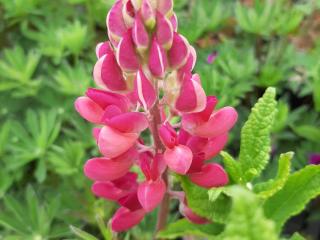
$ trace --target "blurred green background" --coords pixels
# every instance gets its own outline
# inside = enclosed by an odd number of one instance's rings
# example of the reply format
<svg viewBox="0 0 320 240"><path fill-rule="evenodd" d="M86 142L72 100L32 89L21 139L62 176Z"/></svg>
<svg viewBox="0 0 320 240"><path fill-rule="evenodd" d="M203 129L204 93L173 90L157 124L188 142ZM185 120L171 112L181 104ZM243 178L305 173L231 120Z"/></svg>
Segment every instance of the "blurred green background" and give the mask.
<svg viewBox="0 0 320 240"><path fill-rule="evenodd" d="M12 240L77 239L70 229L71 225L84 230L102 239L109 236L104 224L116 207L111 203L96 199L90 192L90 182L83 176L82 167L87 158L98 155L91 133L92 126L81 119L74 111L73 104L76 97L84 94L86 88L93 85L92 70L96 60L95 44L106 39L105 17L114 0L0 0L0 239ZM200 75L207 94L219 96L219 106L230 105L236 107L240 117L227 148L230 153L238 153L240 129L249 113L250 109L268 86L276 86L279 100L277 119L272 133L273 155L292 150L296 152L293 165L296 170L308 164L308 158L311 153L320 152L320 0L245 0L241 1L227 0L175 0L175 10L178 16L180 32L185 35L198 52L196 70ZM320 200L314 200L303 213L293 219L287 224L284 234L299 231L311 239L320 239ZM124 235L125 239L151 240L156 213L152 213L140 225ZM171 220L179 218L177 206L172 203ZM264 178L275 174L275 163L265 171ZM217 58L211 65L207 60L208 54L217 53Z"/></svg>

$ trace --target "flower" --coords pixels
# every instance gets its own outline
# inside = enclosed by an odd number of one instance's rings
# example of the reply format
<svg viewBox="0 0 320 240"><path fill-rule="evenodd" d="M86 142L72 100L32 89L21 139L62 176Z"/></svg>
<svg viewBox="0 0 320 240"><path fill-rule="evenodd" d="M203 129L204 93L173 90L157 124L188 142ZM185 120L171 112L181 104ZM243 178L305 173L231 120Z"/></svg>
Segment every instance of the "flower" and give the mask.
<svg viewBox="0 0 320 240"><path fill-rule="evenodd" d="M228 139L228 133L237 120L237 112L231 107L226 107L216 110L217 99L211 95L207 97L201 83L200 76L192 72L196 62L196 51L188 42L186 38L177 32L178 22L173 10L173 0L116 0L106 18L109 41L99 43L96 48L97 61L93 70L93 78L99 89L89 88L85 95L75 100L75 109L84 119L96 125L92 132L102 156L89 159L84 166L84 174L93 181L92 192L98 197L117 202L120 206L110 221L111 229L116 232L125 231L140 223L144 216L160 205L170 191L170 183L166 175L172 171L188 177L193 183L205 188L218 187L228 184L228 176L221 165L210 161L223 149ZM189 208L183 192L178 195L181 214L194 223L201 224L209 222L195 213ZM140 134L148 129L153 138L152 145L145 144ZM133 166L137 166L143 177L138 180L138 174L131 172ZM182 121L174 126L171 119L176 116Z"/></svg>
<svg viewBox="0 0 320 240"><path fill-rule="evenodd" d="M312 153L314 154L310 154L309 157L309 163L315 165L319 165L320 163L320 154L318 153Z"/></svg>

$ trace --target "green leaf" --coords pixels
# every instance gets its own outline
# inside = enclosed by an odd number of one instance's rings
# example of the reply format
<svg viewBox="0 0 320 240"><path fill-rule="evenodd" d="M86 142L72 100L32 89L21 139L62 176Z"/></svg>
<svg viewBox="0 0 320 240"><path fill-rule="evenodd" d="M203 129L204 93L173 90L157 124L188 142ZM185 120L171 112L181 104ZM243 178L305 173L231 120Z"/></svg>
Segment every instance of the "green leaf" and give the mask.
<svg viewBox="0 0 320 240"><path fill-rule="evenodd" d="M90 234L74 226L70 226L71 231L76 235L82 239L85 240L98 240L97 238Z"/></svg>
<svg viewBox="0 0 320 240"><path fill-rule="evenodd" d="M185 177L181 177L181 183L184 190L186 194L188 205L195 213L201 216L213 221L217 223L225 223L231 206L231 199L226 194L222 193L218 196L214 202L209 200L208 190L200 187L196 185L191 182Z"/></svg>
<svg viewBox="0 0 320 240"><path fill-rule="evenodd" d="M249 182L255 177L259 176L262 171L266 166L269 160L269 153L271 149L271 145L270 134L273 124L275 118L276 110L276 103L275 98L276 92L274 88L268 88L262 98L260 98L253 108L249 118L242 129L241 134L241 142L239 158L239 164L241 165L242 175L245 182Z"/></svg>
<svg viewBox="0 0 320 240"><path fill-rule="evenodd" d="M298 233L296 233L289 239L292 240L305 240L305 238Z"/></svg>
<svg viewBox="0 0 320 240"><path fill-rule="evenodd" d="M264 207L266 216L276 222L277 226L277 230L280 231L283 225L290 217L295 215L299 213L304 209L306 204L312 199L320 194L320 166L313 165L309 165L301 170L296 172L289 177L288 180L283 188L265 202Z"/></svg>
<svg viewBox="0 0 320 240"><path fill-rule="evenodd" d="M319 142L320 136L320 130L318 127L310 125L302 125L300 126L292 126L293 131L299 136L311 141L318 142Z"/></svg>
<svg viewBox="0 0 320 240"><path fill-rule="evenodd" d="M235 182L240 182L241 180L241 171L240 167L238 163L231 155L226 152L223 151L220 153L223 158L224 165L226 170L228 174L230 179L231 179Z"/></svg>
<svg viewBox="0 0 320 240"><path fill-rule="evenodd" d="M260 183L254 186L254 192L258 193L259 196L265 199L270 197L283 188L290 174L291 162L292 159L294 154L293 152L287 152L289 153L281 154L280 157L278 164L278 170L277 175L275 178L263 183Z"/></svg>
<svg viewBox="0 0 320 240"><path fill-rule="evenodd" d="M218 239L229 240L236 240L240 239L251 240L277 240L278 238L275 230L275 226L273 222L265 218L263 211L261 207L259 199L251 192L239 186L232 186L228 191L232 196L233 202L231 210L227 222L224 232L220 235Z"/></svg>
<svg viewBox="0 0 320 240"><path fill-rule="evenodd" d="M181 219L169 225L165 229L158 233L157 238L173 239L190 235L192 236L207 237L218 235L223 229L223 225L217 224L209 224L201 225L192 223L185 219Z"/></svg>

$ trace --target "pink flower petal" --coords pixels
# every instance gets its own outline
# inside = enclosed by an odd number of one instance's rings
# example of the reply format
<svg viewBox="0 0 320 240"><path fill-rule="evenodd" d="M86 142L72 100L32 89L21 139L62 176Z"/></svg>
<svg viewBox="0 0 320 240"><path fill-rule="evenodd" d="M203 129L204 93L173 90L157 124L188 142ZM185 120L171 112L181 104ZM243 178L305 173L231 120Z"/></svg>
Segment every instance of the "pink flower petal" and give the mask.
<svg viewBox="0 0 320 240"><path fill-rule="evenodd" d="M101 130L100 135L99 133L98 145L100 152L106 157L111 158L115 158L129 150L136 142L139 137L139 133L123 133L108 126L104 126Z"/></svg>
<svg viewBox="0 0 320 240"><path fill-rule="evenodd" d="M170 21L173 27L174 32L177 32L178 28L178 20L176 14L174 14L170 17Z"/></svg>
<svg viewBox="0 0 320 240"><path fill-rule="evenodd" d="M153 8L149 0L142 0L141 10L141 14L145 24L149 29L152 29L154 26L156 22L154 9Z"/></svg>
<svg viewBox="0 0 320 240"><path fill-rule="evenodd" d="M98 59L102 57L103 55L108 54L113 54L113 50L110 44L111 43L107 41L105 42L99 43L96 47L96 54Z"/></svg>
<svg viewBox="0 0 320 240"><path fill-rule="evenodd" d="M161 202L165 194L166 190L166 185L162 179L160 179L156 181L150 181L141 183L138 188L138 193L137 191L139 201L146 212L150 212L158 206Z"/></svg>
<svg viewBox="0 0 320 240"><path fill-rule="evenodd" d="M129 193L117 187L111 182L95 182L92 186L91 190L96 196L107 199L108 200L116 201L121 198L127 195Z"/></svg>
<svg viewBox="0 0 320 240"><path fill-rule="evenodd" d="M228 133L209 139L208 143L206 145L203 150L205 153L205 159L208 160L214 157L218 154L219 154L226 144L228 140Z"/></svg>
<svg viewBox="0 0 320 240"><path fill-rule="evenodd" d="M139 71L136 76L136 78L134 84L134 89L136 97L145 109L150 109L155 103L157 99L157 97L156 92L153 85L149 79L146 76L142 70L139 70Z"/></svg>
<svg viewBox="0 0 320 240"><path fill-rule="evenodd" d="M132 32L132 37L134 42L138 49L145 50L148 48L149 44L149 35L144 25L141 17L140 14L137 14L135 18L135 20Z"/></svg>
<svg viewBox="0 0 320 240"><path fill-rule="evenodd" d="M182 36L176 33L174 33L173 42L172 46L168 53L169 63L170 61L170 66L175 69L179 68L185 64L189 56L190 52L189 44L186 39Z"/></svg>
<svg viewBox="0 0 320 240"><path fill-rule="evenodd" d="M122 11L124 21L127 27L130 28L133 26L134 22L135 14L135 10L133 5L131 1L129 0L128 2L127 0L123 6Z"/></svg>
<svg viewBox="0 0 320 240"><path fill-rule="evenodd" d="M108 121L107 122L108 126L109 126L119 131L126 133L139 133L146 129L149 125L147 117L143 113L137 112L127 112L129 113L124 113L112 118Z"/></svg>
<svg viewBox="0 0 320 240"><path fill-rule="evenodd" d="M173 12L173 0L158 0L157 3L157 9L161 14L166 15L171 15Z"/></svg>
<svg viewBox="0 0 320 240"><path fill-rule="evenodd" d="M203 167L201 172L189 174L190 180L194 183L202 187L207 188L218 187L226 185L228 182L228 176L224 169L218 164L212 163L211 163L204 166Z"/></svg>
<svg viewBox="0 0 320 240"><path fill-rule="evenodd" d="M109 34L113 36L112 37L116 39L120 39L125 33L127 30L123 17L122 12L123 5L122 0L117 0L109 12L107 16L107 20L106 21Z"/></svg>
<svg viewBox="0 0 320 240"><path fill-rule="evenodd" d="M114 215L111 220L111 227L113 231L118 232L122 232L127 230L133 227L141 222L145 215L144 209L140 209L135 211L131 211L126 208L122 207L118 209Z"/></svg>
<svg viewBox="0 0 320 240"><path fill-rule="evenodd" d="M126 90L127 86L121 70L117 63L115 56L112 54L108 54L103 56L102 56L97 62L94 68L94 72L93 73L94 79L97 85L103 88L114 91L122 91Z"/></svg>
<svg viewBox="0 0 320 240"><path fill-rule="evenodd" d="M112 160L114 159L102 158L94 158L87 161L84 167L84 172L87 177L92 180L97 181L108 181L113 180L119 178L123 176L128 172L131 167L133 163L133 159L128 158L120 159Z"/></svg>
<svg viewBox="0 0 320 240"><path fill-rule="evenodd" d="M159 44L165 49L167 49L167 50L171 48L173 40L173 29L172 25L168 19L165 16L158 12L157 15L157 22L156 37Z"/></svg>
<svg viewBox="0 0 320 240"><path fill-rule="evenodd" d="M149 56L149 68L151 72L154 76L159 78L163 78L168 64L167 61L166 54L163 48L158 43L156 38L153 38Z"/></svg>
<svg viewBox="0 0 320 240"><path fill-rule="evenodd" d="M202 124L199 124L198 122L191 118L185 118L182 120L182 124L183 128L191 134L197 136L210 138L218 136L223 134L227 132L233 127L237 120L238 115L234 108L230 107L225 107L213 113L208 121Z"/></svg>
<svg viewBox="0 0 320 240"><path fill-rule="evenodd" d="M120 94L105 91L97 89L92 88L88 88L86 92L86 96L87 96L95 102L102 108L104 109L110 105L114 105L120 108L123 112L127 111L129 107L129 103L127 98L124 96Z"/></svg>
<svg viewBox="0 0 320 240"><path fill-rule="evenodd" d="M198 112L202 111L205 108L206 104L206 95L201 85L197 82L192 79L188 80L187 79L183 81L180 91L180 94L176 102L175 106L178 111L187 113L190 112Z"/></svg>
<svg viewBox="0 0 320 240"><path fill-rule="evenodd" d="M87 97L80 97L76 99L75 104L75 108L78 113L85 119L88 121L96 124L100 124L101 123L101 119L104 111L101 107L89 98Z"/></svg>
<svg viewBox="0 0 320 240"><path fill-rule="evenodd" d="M136 51L135 53L135 48L134 43L132 37L132 31L130 28L124 35L120 42L119 43L117 53L117 60L120 66L124 71L129 72L134 72L138 70L139 68L139 61Z"/></svg>
<svg viewBox="0 0 320 240"><path fill-rule="evenodd" d="M142 208L142 207L138 199L137 192L137 188L132 191L126 196L118 200L118 204L132 211L134 211Z"/></svg>
<svg viewBox="0 0 320 240"><path fill-rule="evenodd" d="M180 201L179 209L180 213L187 219L191 222L197 224L206 224L210 222L207 219L200 216L194 213L185 203L181 202Z"/></svg>
<svg viewBox="0 0 320 240"><path fill-rule="evenodd" d="M177 133L176 132L171 125L167 124L163 124L159 129L159 134L162 141L162 142L166 147L171 148L172 148L179 144L178 143Z"/></svg>
<svg viewBox="0 0 320 240"><path fill-rule="evenodd" d="M186 174L190 167L192 162L192 158L193 156L191 150L187 147L183 145L180 145L176 146L172 149L166 149L165 153L164 154L164 159L170 169L175 172L181 174Z"/></svg>

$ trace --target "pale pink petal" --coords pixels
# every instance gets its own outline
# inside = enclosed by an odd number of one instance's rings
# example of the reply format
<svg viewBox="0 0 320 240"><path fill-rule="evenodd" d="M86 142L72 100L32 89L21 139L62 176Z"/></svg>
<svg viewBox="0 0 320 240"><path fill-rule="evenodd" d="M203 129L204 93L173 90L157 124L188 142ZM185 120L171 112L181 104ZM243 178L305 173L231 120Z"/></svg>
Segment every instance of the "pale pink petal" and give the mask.
<svg viewBox="0 0 320 240"><path fill-rule="evenodd" d="M187 113L194 112L198 112L203 111L206 106L206 95L202 87L198 82L193 80L194 79L187 80L186 78L183 83L180 90L180 94L176 102L175 107L178 111Z"/></svg>
<svg viewBox="0 0 320 240"><path fill-rule="evenodd" d="M100 182L98 181L93 184L91 189L92 191L96 196L104 198L108 200L116 201L121 198L127 195L128 193L128 191L126 191L117 187L114 183L110 182Z"/></svg>
<svg viewBox="0 0 320 240"><path fill-rule="evenodd" d="M172 149L166 149L165 153L164 154L164 159L170 169L175 172L181 174L186 174L190 167L192 162L193 154L192 156L192 151L187 147L183 145L180 145L176 146Z"/></svg>
<svg viewBox="0 0 320 240"><path fill-rule="evenodd" d="M115 158L129 150L136 142L139 137L139 133L123 133L108 126L104 126L99 134L98 145L100 152L106 157L111 158Z"/></svg>
<svg viewBox="0 0 320 240"><path fill-rule="evenodd" d="M130 28L124 35L120 42L119 43L117 51L117 60L120 66L124 71L129 72L134 72L138 70L139 68L139 61L136 51L135 53L135 48L134 43L132 39L132 31Z"/></svg>
<svg viewBox="0 0 320 240"><path fill-rule="evenodd" d="M149 125L148 120L145 114L138 112L127 112L129 113L124 113L114 117L107 121L108 126L109 126L119 131L126 133L139 133L146 129Z"/></svg>
<svg viewBox="0 0 320 240"><path fill-rule="evenodd" d="M119 178L123 176L128 172L131 167L133 163L133 159L128 159L128 158L113 160L106 158L94 158L87 161L84 167L84 172L87 177L92 180L97 181L108 181L113 180Z"/></svg>
<svg viewBox="0 0 320 240"><path fill-rule="evenodd" d="M108 54L103 56L102 56L97 62L94 68L94 72L93 73L94 79L97 85L103 88L114 91L123 91L127 89L126 83L121 70L118 64L114 55L112 54Z"/></svg>
<svg viewBox="0 0 320 240"><path fill-rule="evenodd" d="M135 14L135 10L133 5L131 1L129 0L130 1L126 1L125 4L123 4L122 12L124 21L127 27L127 28L131 28L133 26L134 22Z"/></svg>
<svg viewBox="0 0 320 240"><path fill-rule="evenodd" d="M93 128L92 130L92 134L96 142L97 143L98 143L99 133L100 135L101 128Z"/></svg>
<svg viewBox="0 0 320 240"><path fill-rule="evenodd" d="M131 211L126 208L122 207L118 209L114 215L111 220L111 227L113 231L118 232L122 232L127 230L133 227L141 222L145 215L145 210L141 209L135 211Z"/></svg>
<svg viewBox="0 0 320 240"><path fill-rule="evenodd" d="M149 68L154 77L163 78L168 64L166 54L162 46L158 43L156 38L153 38L149 56Z"/></svg>
<svg viewBox="0 0 320 240"><path fill-rule="evenodd" d="M176 14L174 14L170 17L170 21L173 27L174 32L177 32L178 28L178 20Z"/></svg>
<svg viewBox="0 0 320 240"><path fill-rule="evenodd" d="M85 119L90 122L97 124L101 123L101 119L104 111L101 107L89 98L87 97L80 97L76 99L75 104L75 108L78 113Z"/></svg>
<svg viewBox="0 0 320 240"><path fill-rule="evenodd" d="M201 172L189 174L190 180L194 183L202 187L207 188L218 187L226 185L228 182L228 176L224 169L218 164L213 163L209 163L211 164L204 165L201 171Z"/></svg>
<svg viewBox="0 0 320 240"><path fill-rule="evenodd" d="M165 182L161 179L160 179L156 181L151 181L140 183L138 189L138 193L137 191L139 201L146 212L150 212L158 206L161 202L165 194L166 190L166 186Z"/></svg>
<svg viewBox="0 0 320 240"><path fill-rule="evenodd" d="M141 17L140 14L137 14L135 18L135 20L132 32L132 37L134 42L138 49L144 50L148 48L149 44L149 36L144 25Z"/></svg>
<svg viewBox="0 0 320 240"><path fill-rule="evenodd" d="M157 9L161 14L166 15L171 15L173 11L173 0L157 0Z"/></svg>
<svg viewBox="0 0 320 240"><path fill-rule="evenodd" d="M168 19L165 16L158 12L157 15L157 22L156 37L159 44L165 49L167 49L167 50L171 48L173 40L173 29L172 25Z"/></svg>
<svg viewBox="0 0 320 240"><path fill-rule="evenodd" d="M131 2L135 10L138 11L141 7L142 1L140 0L131 0Z"/></svg>
<svg viewBox="0 0 320 240"><path fill-rule="evenodd" d="M168 53L169 62L171 67L175 69L182 67L187 61L188 58L190 53L189 43L187 41L184 37L176 33L174 33L173 42L172 46Z"/></svg>
<svg viewBox="0 0 320 240"><path fill-rule="evenodd" d="M218 136L223 134L227 132L233 127L237 120L238 115L234 108L230 107L225 107L213 113L208 121L202 124L198 124L200 123L196 121L192 121L195 119L190 118L186 118L182 120L182 124L183 128L191 134L197 136L210 138Z"/></svg>
<svg viewBox="0 0 320 240"><path fill-rule="evenodd" d="M117 0L109 12L107 16L107 20L106 21L109 34L113 36L114 38L119 39L124 35L127 30L123 17L122 11L123 5L122 0Z"/></svg>
<svg viewBox="0 0 320 240"><path fill-rule="evenodd" d="M134 89L136 97L144 108L146 109L150 109L155 103L157 99L157 97L155 89L152 83L146 76L142 70L139 70L139 71L136 76L136 78L134 84Z"/></svg>
<svg viewBox="0 0 320 240"><path fill-rule="evenodd" d="M96 46L96 54L98 59L104 55L107 54L112 54L113 52L113 50L111 46L109 41L104 42L100 43Z"/></svg>
<svg viewBox="0 0 320 240"><path fill-rule="evenodd" d="M156 22L154 9L153 9L152 5L149 0L142 0L141 9L141 15L143 19L146 26L150 29L152 29L154 26Z"/></svg>

